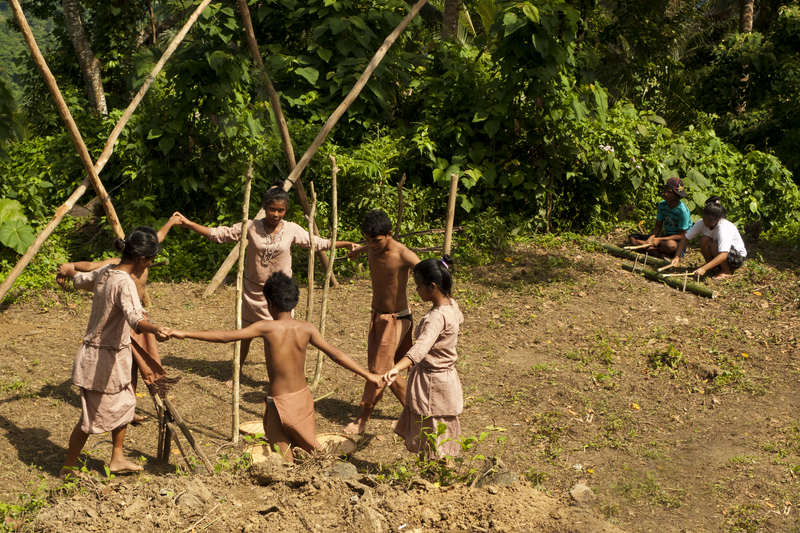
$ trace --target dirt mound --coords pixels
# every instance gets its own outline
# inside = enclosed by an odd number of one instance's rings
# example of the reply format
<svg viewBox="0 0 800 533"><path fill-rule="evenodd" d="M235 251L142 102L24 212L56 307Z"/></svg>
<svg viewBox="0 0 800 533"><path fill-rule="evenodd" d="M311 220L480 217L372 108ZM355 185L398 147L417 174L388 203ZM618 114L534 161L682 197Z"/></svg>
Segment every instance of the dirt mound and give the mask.
<svg viewBox="0 0 800 533"><path fill-rule="evenodd" d="M458 531L564 533L613 533L623 531L601 519L594 507L596 498L585 485L559 497L548 496L525 481L499 486L489 484L475 489L459 484L442 488L424 479L414 478L400 485L378 482L374 474L360 474L349 462L291 466L272 455L272 459L252 466L247 473L233 475L226 472L211 476L158 476L150 478L117 478L106 484L96 479L81 482L82 491L60 498L38 515L35 528L43 532L136 531L303 531L330 530L375 533L401 531Z"/></svg>

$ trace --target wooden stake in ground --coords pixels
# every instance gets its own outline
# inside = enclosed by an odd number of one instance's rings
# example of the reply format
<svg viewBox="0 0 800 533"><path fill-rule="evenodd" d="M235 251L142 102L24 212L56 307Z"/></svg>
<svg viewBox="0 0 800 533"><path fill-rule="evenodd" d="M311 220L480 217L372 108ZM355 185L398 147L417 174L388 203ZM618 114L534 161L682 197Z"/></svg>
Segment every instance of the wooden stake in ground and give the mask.
<svg viewBox="0 0 800 533"><path fill-rule="evenodd" d="M242 219L242 228L239 249L238 268L236 286L236 322L235 326L237 330L242 328L242 311L243 279L245 268L245 255L247 243L250 195L253 168L252 159L248 164L246 172ZM235 341L232 364L233 372L232 407L232 428L231 439L234 444L238 442L239 428L240 357L241 351L241 341Z"/></svg>
<svg viewBox="0 0 800 533"><path fill-rule="evenodd" d="M105 166L113 152L114 145L125 126L158 74L204 9L210 4L211 0L204 0L189 18L186 23L165 52L116 125L108 139L103 150L94 165L95 172L99 174ZM88 175L81 184L72 194L63 205L59 207L51 220L45 227L12 270L0 286L0 300L1 302L15 281L24 269L30 262L45 241L88 189L91 180ZM102 199L105 195L97 197Z"/></svg>
<svg viewBox="0 0 800 533"><path fill-rule="evenodd" d="M334 156L330 154L329 158L332 166L332 176L331 180L332 194L332 219L331 242L335 243L337 238L338 220L337 174L340 169L336 166L336 160ZM321 308L320 325L319 331L324 339L325 333L326 319L329 288L329 279L332 274L336 251L335 245L331 247L329 260L324 283ZM316 366L314 378L310 387L313 392L318 386L321 379L323 362L324 358L321 351L317 348Z"/></svg>
<svg viewBox="0 0 800 533"><path fill-rule="evenodd" d="M314 253L312 252L315 248L314 223L315 219L316 205L317 200L313 182L310 183L311 195L311 206L310 213L306 217L308 225L310 247L309 249L308 272L308 291L307 298L306 321L312 322L314 293ZM335 249L335 242L333 246Z"/></svg>
<svg viewBox="0 0 800 533"><path fill-rule="evenodd" d="M453 225L455 210L455 205L457 194L458 175L454 174L451 174L451 181L448 201L445 233L443 251L443 255L449 255L451 251L452 235Z"/></svg>
<svg viewBox="0 0 800 533"><path fill-rule="evenodd" d="M345 99L328 119L320 132L287 178L290 183L298 179L327 136L341 117L358 96L372 74L396 39L427 2L427 0L419 0L412 8L409 13L401 22L387 37Z"/></svg>
<svg viewBox="0 0 800 533"><path fill-rule="evenodd" d="M406 180L406 174L404 173L397 187L398 189L398 200L397 217L395 229L394 234L395 239L399 238L403 214L404 206L403 190L403 186ZM334 160L334 166L335 164L335 158Z"/></svg>

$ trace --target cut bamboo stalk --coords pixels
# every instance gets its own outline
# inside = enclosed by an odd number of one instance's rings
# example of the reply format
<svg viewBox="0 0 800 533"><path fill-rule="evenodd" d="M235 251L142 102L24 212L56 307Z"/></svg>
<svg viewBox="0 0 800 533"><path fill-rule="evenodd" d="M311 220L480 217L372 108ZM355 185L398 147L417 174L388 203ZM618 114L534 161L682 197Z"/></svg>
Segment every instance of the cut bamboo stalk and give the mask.
<svg viewBox="0 0 800 533"><path fill-rule="evenodd" d="M325 333L327 309L329 289L329 279L332 274L336 251L335 244L337 237L338 215L337 178L337 174L340 169L336 165L336 160L333 155L329 155L332 167L331 185L332 189L332 218L331 241L334 245L331 247L329 260L323 289L320 322L320 334L324 339ZM310 389L314 392L319 384L322 374L322 369L324 358L322 351L317 349L316 365L315 374Z"/></svg>
<svg viewBox="0 0 800 533"><path fill-rule="evenodd" d="M662 274L660 275L665 278L672 277L680 277L693 276L695 272L686 272L682 273ZM659 271L656 272L660 272L660 269Z"/></svg>
<svg viewBox="0 0 800 533"><path fill-rule="evenodd" d="M624 250L635 250L647 248L651 247L651 245L649 244L641 244L643 245L630 246L626 246L625 245Z"/></svg>
<svg viewBox="0 0 800 533"><path fill-rule="evenodd" d="M395 230L393 235L396 240L399 239L403 215L404 205L403 190L403 186L406 180L406 174L404 173L397 187L398 191L398 199L397 218L396 223Z"/></svg>
<svg viewBox="0 0 800 533"><path fill-rule="evenodd" d="M394 30L389 34L351 90L344 100L329 118L315 139L287 178L290 183L298 179L327 136L341 117L358 96L368 81L370 77L396 39L427 2L427 0L419 0L412 8L408 14Z"/></svg>
<svg viewBox="0 0 800 533"><path fill-rule="evenodd" d="M604 249L613 255L635 261L637 257L641 260L644 256L630 251L624 250L618 247L609 244L603 243L589 239L587 239L587 242L598 246ZM648 256L646 261L657 267L668 265L669 261Z"/></svg>
<svg viewBox="0 0 800 533"><path fill-rule="evenodd" d="M252 160L250 160L247 167L245 181L242 215L242 226L239 246L238 269L236 281L236 301L235 305L236 321L235 326L237 330L242 328L242 313L243 279L245 268L245 258L247 243L250 195L253 167ZM233 374L232 401L232 416L231 439L234 444L238 443L239 429L239 410L241 341L235 341L232 364Z"/></svg>
<svg viewBox="0 0 800 533"><path fill-rule="evenodd" d="M455 212L455 204L457 195L458 175L456 174L451 174L451 179L446 218L446 223L443 250L443 255L450 255L451 249L453 224Z"/></svg>
<svg viewBox="0 0 800 533"><path fill-rule="evenodd" d="M212 0L204 0L191 16L165 52L116 125L108 139L99 157L94 166L96 173L100 173L112 155L115 143L128 121L162 68L196 20ZM91 183L90 177L88 175L62 206L58 208L54 216L28 249L0 286L0 300L1 302L17 278L30 262L46 240L84 194Z"/></svg>
<svg viewBox="0 0 800 533"><path fill-rule="evenodd" d="M308 270L308 289L306 315L305 320L312 323L313 315L314 283L314 259L315 255L312 251L315 249L314 228L314 219L316 208L316 194L314 188L313 181L310 185L311 193L311 209L309 215L305 217L307 218L310 246L309 251ZM335 249L335 242L331 244Z"/></svg>
<svg viewBox="0 0 800 533"><path fill-rule="evenodd" d="M659 273L665 270L666 270L670 269L674 267L674 265L670 264L667 265L662 267L657 270Z"/></svg>
<svg viewBox="0 0 800 533"><path fill-rule="evenodd" d="M646 268L642 268L637 271L641 273L647 278L656 281L661 281L670 286L677 289L682 290L685 282L672 278L666 278L662 275L652 270ZM714 299L718 297L719 293L697 283L686 283L684 289L696 295ZM621 268L633 273L633 265L623 264ZM684 280L689 279L684 277Z"/></svg>

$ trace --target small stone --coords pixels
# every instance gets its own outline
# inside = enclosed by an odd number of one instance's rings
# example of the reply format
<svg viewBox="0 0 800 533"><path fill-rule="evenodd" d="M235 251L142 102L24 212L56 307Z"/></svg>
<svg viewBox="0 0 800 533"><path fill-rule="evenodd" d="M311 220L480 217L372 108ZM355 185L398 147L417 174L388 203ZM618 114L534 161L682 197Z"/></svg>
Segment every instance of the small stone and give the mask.
<svg viewBox="0 0 800 533"><path fill-rule="evenodd" d="M187 484L185 493L181 495L177 502L179 505L192 507L199 506L210 502L214 499L212 494L200 480L193 480Z"/></svg>
<svg viewBox="0 0 800 533"><path fill-rule="evenodd" d="M577 506L591 506L597 501L597 497L589 487L581 483L574 486L570 491L570 496Z"/></svg>
<svg viewBox="0 0 800 533"><path fill-rule="evenodd" d="M355 477L358 475L356 467L350 463L345 462L343 463L337 463L323 473L327 477L331 477L339 479L347 479Z"/></svg>
<svg viewBox="0 0 800 533"><path fill-rule="evenodd" d="M421 511L419 517L421 521L426 522L430 521L431 522L437 522L441 521L441 515L437 512L425 506Z"/></svg>

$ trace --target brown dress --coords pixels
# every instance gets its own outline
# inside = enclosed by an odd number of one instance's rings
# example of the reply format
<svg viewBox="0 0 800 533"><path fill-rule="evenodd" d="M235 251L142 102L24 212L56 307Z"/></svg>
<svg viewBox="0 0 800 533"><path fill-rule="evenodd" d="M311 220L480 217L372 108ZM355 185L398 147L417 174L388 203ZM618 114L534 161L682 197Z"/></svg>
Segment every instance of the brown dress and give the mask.
<svg viewBox="0 0 800 533"><path fill-rule="evenodd" d="M463 410L463 396L461 384L455 366L458 357L456 347L459 329L464 319L456 302L450 298L449 304L431 309L420 321L415 331L416 343L405 355L413 361L414 365L409 372L405 406L393 431L405 439L407 449L412 452L426 451L432 457L457 456L462 448L456 440L460 433L459 415ZM446 431L436 438L436 450L431 446L425 433L436 433L439 423L446 424Z"/></svg>
<svg viewBox="0 0 800 533"><path fill-rule="evenodd" d="M86 334L74 360L72 382L81 389L82 405L81 431L92 434L103 433L128 424L133 420L136 403L136 397L131 383L132 363L130 331L135 330L144 316L134 281L128 273L114 269L111 265L89 272L76 274L73 283L76 288L93 291L93 305Z"/></svg>
<svg viewBox="0 0 800 533"><path fill-rule="evenodd" d="M243 328L261 320L272 320L263 292L264 283L272 273L281 271L291 277L292 271L291 244L296 244L306 249L310 249L309 232L294 222L281 221L281 227L274 236L265 232L262 219L248 221L247 232L248 244L245 262L243 293L242 318ZM211 228L208 237L210 241L218 243L237 242L241 239L241 222L233 226ZM329 239L315 238L315 251L328 250L332 247Z"/></svg>

